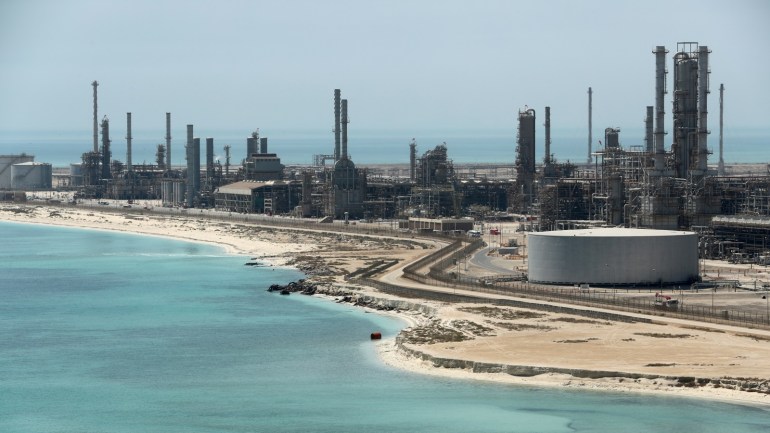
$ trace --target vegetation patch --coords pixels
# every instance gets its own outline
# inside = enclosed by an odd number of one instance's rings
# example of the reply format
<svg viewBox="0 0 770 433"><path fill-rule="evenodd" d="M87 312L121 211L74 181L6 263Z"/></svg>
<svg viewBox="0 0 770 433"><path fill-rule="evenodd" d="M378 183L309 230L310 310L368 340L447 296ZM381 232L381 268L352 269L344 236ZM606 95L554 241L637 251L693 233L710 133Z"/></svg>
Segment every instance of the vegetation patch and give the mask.
<svg viewBox="0 0 770 433"><path fill-rule="evenodd" d="M492 336L496 335L493 328L486 327L477 323L465 320L457 320L451 322L452 326L460 330L467 332L476 336Z"/></svg>
<svg viewBox="0 0 770 433"><path fill-rule="evenodd" d="M488 322L498 327L511 331L522 331L535 330L545 332L551 331L556 329L556 328L544 325L519 324L515 323L503 322Z"/></svg>
<svg viewBox="0 0 770 433"><path fill-rule="evenodd" d="M682 328L700 331L716 333L725 333L725 331L717 329L695 326L682 326Z"/></svg>
<svg viewBox="0 0 770 433"><path fill-rule="evenodd" d="M589 338L587 339L578 339L570 340L572 339L564 340L559 340L553 342L560 343L586 343L590 341L598 340L598 338Z"/></svg>
<svg viewBox="0 0 770 433"><path fill-rule="evenodd" d="M736 334L736 336L750 338L756 341L770 341L770 337L766 337L757 335L743 334Z"/></svg>
<svg viewBox="0 0 770 433"><path fill-rule="evenodd" d="M460 311L469 313L482 315L482 316L500 320L534 319L542 318L548 315L542 313L525 310L516 310L494 307L465 307L463 308L459 308Z"/></svg>
<svg viewBox="0 0 770 433"><path fill-rule="evenodd" d="M449 328L439 325L429 325L431 326L416 327L402 331L400 335L404 343L413 344L427 344L451 342L462 342L473 338L455 329Z"/></svg>
<svg viewBox="0 0 770 433"><path fill-rule="evenodd" d="M689 338L693 337L693 335L687 334L680 334L660 333L634 333L634 335L647 336L647 337L658 338Z"/></svg>
<svg viewBox="0 0 770 433"><path fill-rule="evenodd" d="M674 363L649 363L651 364L646 364L645 367L667 367L676 366L676 364Z"/></svg>
<svg viewBox="0 0 770 433"><path fill-rule="evenodd" d="M572 323L587 324L608 325L612 325L612 323L589 319L583 319L571 317L558 317L549 320L554 321Z"/></svg>

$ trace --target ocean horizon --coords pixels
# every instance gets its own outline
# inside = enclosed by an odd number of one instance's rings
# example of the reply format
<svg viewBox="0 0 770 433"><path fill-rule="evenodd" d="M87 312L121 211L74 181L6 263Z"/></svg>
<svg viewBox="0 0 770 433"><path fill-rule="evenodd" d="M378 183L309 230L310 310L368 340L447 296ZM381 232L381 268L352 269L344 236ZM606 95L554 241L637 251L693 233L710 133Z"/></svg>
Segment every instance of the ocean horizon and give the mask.
<svg viewBox="0 0 770 433"><path fill-rule="evenodd" d="M416 140L418 156L440 144L447 143L448 157L456 163L514 163L516 156L516 128L503 130L479 130L467 129L402 131L396 130L350 130L348 148L351 159L358 164L409 164L409 145L412 139ZM0 131L0 155L24 153L35 156L35 161L49 163L56 167L68 167L73 163L81 163L81 154L93 150L93 133L87 130L42 131ZM303 129L278 129L273 131L262 129L261 136L268 137L268 152L277 154L285 165L306 165L313 163L313 155L333 154L334 138L331 131ZM770 163L770 130L757 129L726 130L724 140L724 162L729 163ZM214 137L214 158L224 164L225 159L224 146L231 145L231 164L239 165L246 156L246 139L252 132L248 130L216 129L211 130L195 128L195 137L201 137L201 156L205 159L205 137ZM588 156L588 144L587 131L572 129L552 129L551 152L558 162L586 163ZM134 164L154 164L157 144L165 144L165 130L149 130L133 129L132 134L132 160ZM112 159L126 162L125 125L113 126L110 132ZM172 165L185 165L186 130L172 129ZM644 146L644 130L640 128L620 131L620 144L627 149L642 150ZM712 153L709 158L709 164L717 164L719 147L718 135L713 133L709 137L708 146ZM544 154L544 134L539 128L536 137L536 162L542 162ZM599 142L604 140L602 128L593 131L592 152L602 149Z"/></svg>
<svg viewBox="0 0 770 433"><path fill-rule="evenodd" d="M366 313L358 307L300 295L282 296L264 291L270 284L287 282L303 277L297 270L267 266L244 266L250 257L226 254L221 247L172 239L95 230L0 222L5 247L0 252L0 431L8 433L53 432L245 432L262 431L297 432L599 432L764 432L770 428L769 408L742 406L714 401L568 389L551 389L425 376L384 365L368 335L375 330L392 339L406 323L392 317Z"/></svg>

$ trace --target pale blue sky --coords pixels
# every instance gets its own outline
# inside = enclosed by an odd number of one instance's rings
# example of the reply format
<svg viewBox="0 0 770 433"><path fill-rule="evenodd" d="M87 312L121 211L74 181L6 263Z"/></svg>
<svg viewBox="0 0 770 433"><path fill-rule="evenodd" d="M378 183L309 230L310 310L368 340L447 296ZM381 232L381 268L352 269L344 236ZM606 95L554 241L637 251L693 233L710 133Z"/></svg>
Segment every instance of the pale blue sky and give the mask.
<svg viewBox="0 0 770 433"><path fill-rule="evenodd" d="M1 0L0 5L0 130L61 129L90 131L92 123L92 80L99 80L99 113L123 124L126 112L133 112L134 129L164 129L164 113L170 110L176 125L191 123L202 129L332 129L332 89L341 88L350 105L351 129L515 129L516 112L527 105L539 111L551 105L553 128L585 130L587 121L587 87L594 88L594 132L609 126L641 130L646 106L654 104L654 46L665 45L673 54L679 41L696 41L711 48L710 130L718 130L718 86L724 82L727 126L770 129L770 3L764 0L700 1L335 1L182 1ZM666 130L670 130L670 104L667 100Z"/></svg>

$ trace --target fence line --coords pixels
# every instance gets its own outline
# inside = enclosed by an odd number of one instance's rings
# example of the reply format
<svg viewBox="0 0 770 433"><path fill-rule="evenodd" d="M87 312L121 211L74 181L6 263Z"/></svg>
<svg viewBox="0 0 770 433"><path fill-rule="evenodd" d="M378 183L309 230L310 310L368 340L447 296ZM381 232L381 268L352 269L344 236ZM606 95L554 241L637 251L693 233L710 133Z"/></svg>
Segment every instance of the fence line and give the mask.
<svg viewBox="0 0 770 433"><path fill-rule="evenodd" d="M675 308L658 306L653 300L636 299L616 296L616 292L599 292L595 291L544 285L518 281L497 281L489 279L481 279L445 271L464 257L482 246L483 242L478 241L462 246L462 242L458 241L422 259L420 266L408 266L403 270L405 277L424 284L450 288L456 288L484 293L515 296L594 307L602 307L623 311L694 320L711 323L716 323L747 327L770 328L770 316L763 314L721 309L716 309L700 306L679 305ZM426 266L430 260L436 260L426 275L416 271Z"/></svg>

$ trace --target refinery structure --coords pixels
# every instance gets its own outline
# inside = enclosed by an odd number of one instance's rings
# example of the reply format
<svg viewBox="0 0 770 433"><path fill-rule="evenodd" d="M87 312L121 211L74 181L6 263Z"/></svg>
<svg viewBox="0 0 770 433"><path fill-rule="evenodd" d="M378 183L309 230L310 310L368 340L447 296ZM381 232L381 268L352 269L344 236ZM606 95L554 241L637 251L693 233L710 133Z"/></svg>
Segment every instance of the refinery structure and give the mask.
<svg viewBox="0 0 770 433"><path fill-rule="evenodd" d="M165 144L158 144L154 165L132 163L132 114L127 112L125 146L116 146L110 134L110 118L98 114L97 81L93 82L93 146L81 155L79 162L71 164L67 181L59 187L77 191L77 197L128 200L161 200L163 205L330 220L384 219L399 220L402 227L409 227L408 220L474 219L493 218L522 221L522 230L538 232L613 227L698 232L697 248L702 258L765 257L770 245L770 178L766 175L726 175L722 153L722 113L724 85L719 85L719 160L709 165L708 101L711 89L708 47L694 42L679 42L673 55L662 45L653 50L655 84L653 105L638 108L645 117L645 143L623 146L620 128L606 127L599 147L594 144L592 117L592 88L588 88L588 136L587 161L579 163L561 162L551 151L551 107L518 109L508 162L463 169L451 161L449 148L444 142L419 154L415 140L403 146L404 161L408 160L408 169L391 173L356 166L351 155L357 144L348 142L349 106L340 89L333 92L333 147L312 156L313 164L289 166L282 164L277 148L268 150L268 140L258 129L246 134L246 155L230 155L230 146L224 146L224 161L214 160L215 139L196 137L194 125L186 125L186 137L171 140L171 113L165 114ZM51 167L25 155L0 155L0 190L51 189ZM186 167L171 167L172 152L186 155ZM545 127L539 142L538 121ZM543 275L541 281L549 281L559 276ZM546 244L557 241L547 237L538 239ZM116 148L126 149L124 161ZM496 174L499 167L508 167L501 176ZM665 101L670 92L672 103L667 107Z"/></svg>

